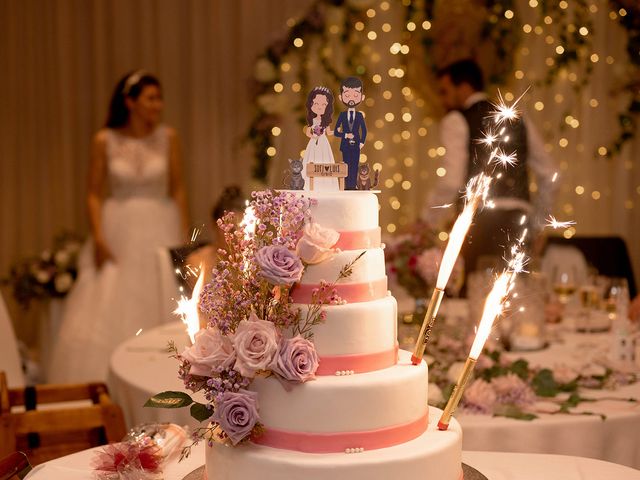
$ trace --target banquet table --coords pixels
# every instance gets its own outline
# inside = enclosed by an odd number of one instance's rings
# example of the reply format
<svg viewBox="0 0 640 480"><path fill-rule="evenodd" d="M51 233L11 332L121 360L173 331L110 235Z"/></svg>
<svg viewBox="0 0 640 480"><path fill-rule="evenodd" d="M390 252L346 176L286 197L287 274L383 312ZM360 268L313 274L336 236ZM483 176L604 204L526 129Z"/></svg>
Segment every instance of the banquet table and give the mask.
<svg viewBox="0 0 640 480"><path fill-rule="evenodd" d="M577 411L588 410L606 415L605 421L598 416L555 414L540 414L536 420L527 421L481 415L456 414L464 429L463 450L555 454L588 457L640 468L640 404L613 400L603 400L578 406ZM109 385L114 398L123 407L128 426L153 421L169 421L183 425L196 425L186 408L170 410L143 408L144 402L155 393L166 390L183 390L183 385L177 377L177 361L164 351L169 340L175 341L179 351L188 343L183 324L175 323L157 327L127 341L118 347L111 358ZM608 344L607 334L569 334L563 334L562 343L555 343L545 350L511 355L526 358L532 365L551 366L556 362L569 361L577 356L598 355ZM582 395L594 398L611 397L640 399L640 382L611 391L585 390Z"/></svg>
<svg viewBox="0 0 640 480"><path fill-rule="evenodd" d="M640 480L640 472L630 468L607 462L586 458L569 456L491 452L463 451L462 462L476 469L490 480L598 480L606 479L625 480ZM63 457L38 466L25 478L29 480L47 480L54 479L77 480L93 480L91 460L99 447ZM167 480L181 480L204 464L204 447L193 449L191 456L182 462L171 461L166 464L163 477ZM197 477L190 476L190 480L196 480Z"/></svg>

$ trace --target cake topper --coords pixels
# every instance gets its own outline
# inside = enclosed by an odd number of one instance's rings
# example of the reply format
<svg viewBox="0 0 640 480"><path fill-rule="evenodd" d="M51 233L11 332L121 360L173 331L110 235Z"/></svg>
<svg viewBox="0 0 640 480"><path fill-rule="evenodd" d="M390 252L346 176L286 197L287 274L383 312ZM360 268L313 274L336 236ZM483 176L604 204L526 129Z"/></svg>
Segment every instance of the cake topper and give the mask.
<svg viewBox="0 0 640 480"><path fill-rule="evenodd" d="M368 163L360 163L358 169L358 174L356 186L356 190L368 190L375 189L379 183L379 179L380 169L373 169L373 180L371 180L371 170Z"/></svg>
<svg viewBox="0 0 640 480"><path fill-rule="evenodd" d="M304 132L309 139L304 153L302 175L305 181L304 186L305 191L312 189L330 191L339 189L338 179L333 175L324 175L325 171L334 171L334 168L324 168L330 165L335 166L335 162L328 138L333 132L330 127L333 113L333 94L327 87L319 86L312 89L307 98L306 105L306 118L307 122ZM314 181L306 181L317 171L323 173ZM309 165L317 166L322 165L321 170Z"/></svg>
<svg viewBox="0 0 640 480"><path fill-rule="evenodd" d="M362 81L356 77L348 77L341 82L339 98L346 107L347 105L347 110L341 112L336 123L335 136L341 137L340 149L343 160L348 166L348 175L346 178L346 190L355 190L357 186L358 168L360 155L360 151L364 144L367 132L364 116L362 112L356 111L356 108L365 98Z"/></svg>
<svg viewBox="0 0 640 480"><path fill-rule="evenodd" d="M303 190L305 186L305 180L302 173L303 171L303 159L294 159L296 160L289 159L289 169L285 171L285 176L283 180L284 185L291 190Z"/></svg>

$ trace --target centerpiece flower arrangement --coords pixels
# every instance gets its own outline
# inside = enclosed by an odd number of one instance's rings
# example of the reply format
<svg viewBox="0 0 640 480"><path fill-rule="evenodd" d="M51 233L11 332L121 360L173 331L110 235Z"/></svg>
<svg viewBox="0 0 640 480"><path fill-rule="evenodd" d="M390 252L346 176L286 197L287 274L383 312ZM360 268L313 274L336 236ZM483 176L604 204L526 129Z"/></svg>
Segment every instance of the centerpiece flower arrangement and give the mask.
<svg viewBox="0 0 640 480"><path fill-rule="evenodd" d="M265 191L254 193L242 221L238 222L234 212L227 213L218 223L225 236L226 247L219 251L220 260L214 269L212 281L203 288L199 301L199 311L207 320L207 327L197 332L193 345L178 353L174 344L169 346L179 363L179 375L188 391L204 393L205 403L198 402L185 392L163 392L149 399L145 406L167 408L190 407L191 416L200 421L210 420L210 424L195 431L192 445L185 448L183 455L188 455L190 447L204 439L211 444L215 441L236 445L261 434L258 394L247 389L256 376L274 376L288 389L294 384L313 380L319 363L313 342L312 327L324 321L323 305L344 303L337 293L335 283L350 276L354 264L362 255L344 266L333 283L322 282L312 293L311 303L303 314L301 308L292 302L290 294L300 280L307 265L321 262L332 256L340 233L311 222L310 209L312 200L286 192Z"/></svg>
<svg viewBox="0 0 640 480"><path fill-rule="evenodd" d="M573 407L596 400L584 395L585 389L612 389L635 382L638 376L635 372L623 371L604 359L596 363L589 361L572 366L556 365L553 369L533 367L524 359L515 359L503 352L500 345L493 342L478 359L473 378L464 392L459 410L466 413L501 416L523 420L533 420L540 414L563 414L600 415L583 409L573 413ZM430 347L430 352L425 357L429 366L429 404L443 408L453 389L460 371L463 367L470 342L474 339L460 339L445 326L434 331L434 340ZM618 399L622 401L637 402L634 398Z"/></svg>
<svg viewBox="0 0 640 480"><path fill-rule="evenodd" d="M423 299L428 296L435 285L443 253L443 249L432 229L423 223L418 222L411 227L408 232L398 235L387 240L385 244L385 260L387 271L387 275L405 289L409 295L415 299ZM453 270L447 288L447 293L456 296L461 287L464 273L463 260L458 257Z"/></svg>
<svg viewBox="0 0 640 480"><path fill-rule="evenodd" d="M69 292L77 276L78 268L78 258L81 246L81 239L76 235L69 233L63 233L55 238L51 249L44 250L40 255L24 259L12 266L8 281L12 288L13 295L17 302L25 308L29 307L31 301L38 299L62 298Z"/></svg>

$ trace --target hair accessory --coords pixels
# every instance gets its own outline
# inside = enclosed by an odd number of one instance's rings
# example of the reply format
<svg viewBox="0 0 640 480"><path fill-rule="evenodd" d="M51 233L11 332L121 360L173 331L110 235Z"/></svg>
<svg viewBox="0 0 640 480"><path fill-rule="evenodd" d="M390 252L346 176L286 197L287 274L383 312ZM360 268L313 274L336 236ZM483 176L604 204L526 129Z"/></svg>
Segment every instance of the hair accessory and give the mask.
<svg viewBox="0 0 640 480"><path fill-rule="evenodd" d="M329 88L323 86L319 86L315 88L315 90L323 92L330 92Z"/></svg>
<svg viewBox="0 0 640 480"><path fill-rule="evenodd" d="M137 70L128 76L123 86L122 93L124 96L128 96L131 90L141 79L146 73L144 70Z"/></svg>

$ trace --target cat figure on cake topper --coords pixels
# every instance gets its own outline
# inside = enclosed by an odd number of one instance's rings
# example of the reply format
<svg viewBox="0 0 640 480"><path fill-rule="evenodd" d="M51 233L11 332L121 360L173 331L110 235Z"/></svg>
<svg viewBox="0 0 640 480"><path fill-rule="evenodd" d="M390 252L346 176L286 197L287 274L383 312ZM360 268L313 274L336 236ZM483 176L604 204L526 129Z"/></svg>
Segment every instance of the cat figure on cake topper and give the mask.
<svg viewBox="0 0 640 480"><path fill-rule="evenodd" d="M283 180L284 186L287 187L291 190L303 190L305 186L305 180L302 175L303 165L303 159L294 159L296 160L289 159L290 166L288 170L285 170L285 176Z"/></svg>
<svg viewBox="0 0 640 480"><path fill-rule="evenodd" d="M347 110L340 113L336 124L334 135L341 138L340 149L344 161L348 166L348 174L346 178L345 187L346 190L355 190L357 185L358 169L360 154L361 149L364 145L367 133L363 112L356 111L356 108L365 98L362 81L356 77L348 77L341 82L339 98L346 107L347 105Z"/></svg>
<svg viewBox="0 0 640 480"><path fill-rule="evenodd" d="M358 176L357 180L356 189L361 191L374 189L378 186L379 182L379 178L380 170L373 169L373 180L371 180L371 169L367 163L363 163L359 165L358 172Z"/></svg>

